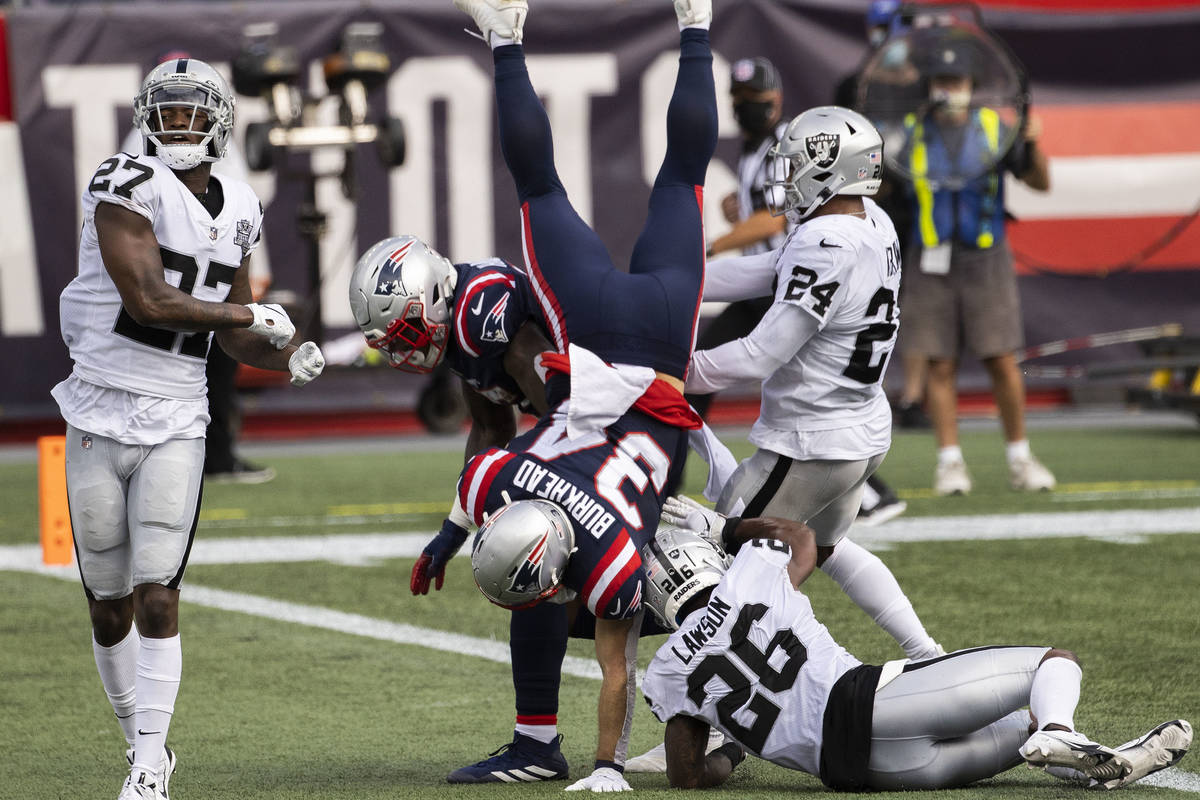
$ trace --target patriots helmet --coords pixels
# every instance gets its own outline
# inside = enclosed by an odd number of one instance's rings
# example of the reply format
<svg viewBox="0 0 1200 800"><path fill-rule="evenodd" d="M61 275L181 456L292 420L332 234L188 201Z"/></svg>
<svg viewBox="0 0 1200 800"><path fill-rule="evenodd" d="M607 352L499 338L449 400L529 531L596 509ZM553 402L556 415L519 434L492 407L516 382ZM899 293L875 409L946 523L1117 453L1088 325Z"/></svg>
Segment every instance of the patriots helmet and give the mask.
<svg viewBox="0 0 1200 800"><path fill-rule="evenodd" d="M508 504L490 516L479 529L473 545L471 559L474 578L481 591L492 602L507 609L519 609L531 606L557 593L562 584L569 559L575 548L574 529L564 510L555 503L541 499L527 499Z"/></svg>
<svg viewBox="0 0 1200 800"><path fill-rule="evenodd" d="M143 136L143 152L160 158L171 170L189 170L204 162L214 162L224 157L233 131L234 96L224 78L206 62L185 57L171 59L156 66L146 77L134 102L133 123ZM163 110L170 107L180 107L191 112L188 128L169 128L163 117ZM190 135L203 137L198 143L179 140Z"/></svg>
<svg viewBox="0 0 1200 800"><path fill-rule="evenodd" d="M371 347L380 350L386 355L391 366L406 372L429 373L441 362L450 339L450 324L457 273L452 263L415 236L401 235L380 241L367 250L356 263L349 285L349 301L355 319Z"/></svg>
<svg viewBox="0 0 1200 800"><path fill-rule="evenodd" d="M765 196L770 212L776 216L786 214L796 222L804 220L834 195L874 195L879 189L882 173L882 139L874 125L858 112L838 106L823 106L810 109L795 117L788 125L784 134L771 152L777 171L774 180L768 181Z"/></svg>
<svg viewBox="0 0 1200 800"><path fill-rule="evenodd" d="M714 545L692 531L678 528L660 530L640 551L646 576L645 587L645 600L652 613L667 630L678 630L680 622L679 615L684 605L699 592L718 584L728 568L729 558Z"/></svg>

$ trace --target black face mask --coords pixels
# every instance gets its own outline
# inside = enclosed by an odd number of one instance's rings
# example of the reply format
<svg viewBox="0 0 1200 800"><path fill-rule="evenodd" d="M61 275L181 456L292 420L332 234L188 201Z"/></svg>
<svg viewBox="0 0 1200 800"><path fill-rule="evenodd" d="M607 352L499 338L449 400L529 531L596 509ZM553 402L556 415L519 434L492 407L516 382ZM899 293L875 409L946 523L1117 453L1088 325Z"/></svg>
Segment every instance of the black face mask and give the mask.
<svg viewBox="0 0 1200 800"><path fill-rule="evenodd" d="M772 130L774 119L774 112L775 104L769 101L763 102L744 101L734 105L733 109L735 118L740 128L754 136L764 136Z"/></svg>

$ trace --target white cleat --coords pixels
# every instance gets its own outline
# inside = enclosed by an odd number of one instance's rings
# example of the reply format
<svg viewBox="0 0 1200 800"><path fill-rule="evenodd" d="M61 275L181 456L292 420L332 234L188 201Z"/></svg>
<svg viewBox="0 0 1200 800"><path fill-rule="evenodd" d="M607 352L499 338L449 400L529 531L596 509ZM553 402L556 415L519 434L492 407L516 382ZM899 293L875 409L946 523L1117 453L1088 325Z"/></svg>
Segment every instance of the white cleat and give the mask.
<svg viewBox="0 0 1200 800"><path fill-rule="evenodd" d="M972 482L964 461L958 460L938 464L935 472L934 483L934 491L937 496L960 495L966 495L972 490Z"/></svg>
<svg viewBox="0 0 1200 800"><path fill-rule="evenodd" d="M1091 788L1114 789L1129 785L1149 775L1177 764L1187 752L1193 737L1192 726L1185 720L1175 720L1161 724L1144 735L1117 748L1118 752L1132 763L1132 771L1124 777L1096 783Z"/></svg>
<svg viewBox="0 0 1200 800"><path fill-rule="evenodd" d="M472 17L485 42L491 45L493 33L498 39L509 39L519 45L523 40L523 24L528 12L528 0L454 0L454 5Z"/></svg>
<svg viewBox="0 0 1200 800"><path fill-rule="evenodd" d="M177 756L169 746L164 745L163 753L160 759L157 775L157 782L164 797L169 797L169 783L177 764ZM134 760L134 751L132 747L126 749L125 758L132 771ZM126 785L130 783L130 778L126 778Z"/></svg>
<svg viewBox="0 0 1200 800"><path fill-rule="evenodd" d="M147 773L139 772L136 778L131 774L127 778L117 800L168 800L167 796L160 787L157 781Z"/></svg>
<svg viewBox="0 0 1200 800"><path fill-rule="evenodd" d="M1054 489L1056 485L1056 480L1053 474L1039 461L1033 455L1027 457L1016 459L1009 463L1010 488L1019 491L1049 491Z"/></svg>
<svg viewBox="0 0 1200 800"><path fill-rule="evenodd" d="M710 22L712 17L711 0L674 0L673 4L681 27L694 26Z"/></svg>
<svg viewBox="0 0 1200 800"><path fill-rule="evenodd" d="M629 773L666 773L666 766L665 745L660 743L645 753L627 761L624 766L624 772ZM710 728L709 738L706 748L706 755L724 744L725 740L724 734L716 728Z"/></svg>
<svg viewBox="0 0 1200 800"><path fill-rule="evenodd" d="M1097 782L1119 781L1131 773L1133 766L1129 758L1116 750L1101 745L1074 731L1043 730L1035 733L1019 748L1019 753L1031 767L1063 767L1077 770Z"/></svg>

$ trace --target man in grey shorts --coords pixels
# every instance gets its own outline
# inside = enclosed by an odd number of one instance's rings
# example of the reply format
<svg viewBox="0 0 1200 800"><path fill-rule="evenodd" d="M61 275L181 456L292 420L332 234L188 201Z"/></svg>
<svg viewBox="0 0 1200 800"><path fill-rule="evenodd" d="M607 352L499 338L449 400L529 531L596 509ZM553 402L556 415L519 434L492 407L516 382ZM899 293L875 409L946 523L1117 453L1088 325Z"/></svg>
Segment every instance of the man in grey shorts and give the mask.
<svg viewBox="0 0 1200 800"><path fill-rule="evenodd" d="M762 409L748 439L759 449L739 466L722 491L716 510L735 515L784 517L808 523L817 533L818 565L913 658L938 654L941 648L927 632L891 572L881 560L845 537L860 508L865 483L882 462L891 444L891 410L881 384L899 324L900 247L892 221L870 197L880 186L883 144L878 131L861 114L835 105L811 109L791 120L772 155L781 162L782 178L765 195L769 208L797 223L780 247L765 253L719 260L709 265L704 291L705 299L730 301L771 294L774 302L753 331L743 338L694 353L686 383L689 393L707 393L752 380L762 381Z"/></svg>
<svg viewBox="0 0 1200 800"><path fill-rule="evenodd" d="M906 146L901 158L910 164L914 246L905 256L903 299L905 314L901 346L905 358L923 357L929 360L927 403L939 449L933 488L938 495L967 494L973 486L959 444L957 426L957 371L961 348L981 359L987 369L1004 430L1010 485L1019 491L1053 490L1056 478L1031 452L1025 431L1023 378L1016 362L1016 351L1023 346L1022 322L1012 255L1005 236L1004 172L1008 171L1035 190L1046 191L1050 186L1047 156L1036 143L1041 125L1035 117L1005 157L997 149L1008 137L996 111L970 105L977 59L967 42L955 42L927 54L922 76L929 88L932 111L920 118L910 114Z"/></svg>
<svg viewBox="0 0 1200 800"><path fill-rule="evenodd" d="M1049 769L1055 776L1106 789L1122 787L1178 762L1190 746L1193 731L1187 720L1172 720L1115 749L1100 745L1074 729L1074 715L1080 695L1081 668L1072 652L1048 647L980 647L925 660L865 665L835 642L798 588L815 568L817 546L811 529L794 521L767 517L721 519L701 532L665 529L643 548L647 606L672 633L647 668L642 690L654 714L665 723L666 770L672 787L702 788L721 784L748 752L784 767L817 775L829 788L846 791L941 789L961 786L990 777L1023 762ZM705 755L710 726L724 732L728 742ZM713 542L736 554L726 572L726 556Z"/></svg>
<svg viewBox="0 0 1200 800"><path fill-rule="evenodd" d="M211 65L182 57L153 68L134 101L134 121L145 143L138 155L118 153L101 164L82 196L83 220L77 274L60 296L60 326L74 364L71 375L52 389L66 425L66 482L75 550L92 624L94 657L103 687L124 733L128 772L118 800L165 800L176 759L166 742L183 669L178 623L179 589L195 532L200 500L208 413L204 367L214 330L223 350L244 363L291 373L293 385L304 385L321 373L324 362L316 343L291 344L296 329L282 308L252 302L248 273L250 256L259 243L263 208L247 183L211 174L212 163L224 156L233 128L233 94Z"/></svg>

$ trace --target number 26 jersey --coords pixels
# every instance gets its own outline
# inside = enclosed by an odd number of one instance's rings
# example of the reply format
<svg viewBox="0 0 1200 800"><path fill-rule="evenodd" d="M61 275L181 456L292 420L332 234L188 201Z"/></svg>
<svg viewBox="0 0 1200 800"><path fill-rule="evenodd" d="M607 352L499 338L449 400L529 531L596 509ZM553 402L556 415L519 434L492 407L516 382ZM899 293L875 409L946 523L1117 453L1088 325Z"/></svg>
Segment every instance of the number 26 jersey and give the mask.
<svg viewBox="0 0 1200 800"><path fill-rule="evenodd" d="M249 185L226 176L211 175L210 181L220 181L225 201L215 220L185 184L155 156L117 154L101 164L82 196L83 224L79 245L78 273L60 296L60 327L74 363L74 375L88 383L138 394L181 400L197 400L206 397L205 363L212 332L179 332L139 325L126 310L102 259L94 217L100 203L112 203L142 216L150 222L159 246L166 282L202 301L225 302L240 264L258 245L263 216L260 204Z"/></svg>
<svg viewBox="0 0 1200 800"><path fill-rule="evenodd" d="M678 715L700 719L726 733L755 755L785 767L818 775L820 770L823 719L830 692L839 677L862 663L840 646L814 616L807 596L792 588L786 571L790 555L786 546L774 541L755 540L743 546L706 606L692 613L659 649L647 669L642 690L653 712L663 723Z"/></svg>

